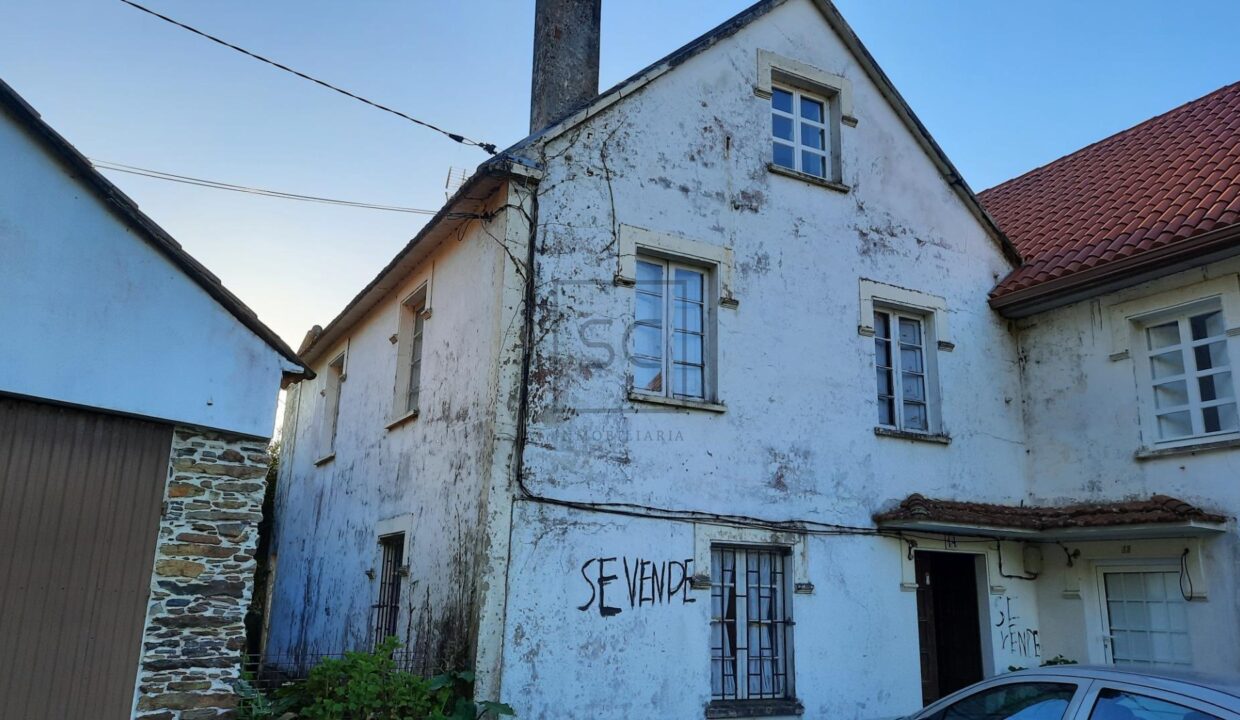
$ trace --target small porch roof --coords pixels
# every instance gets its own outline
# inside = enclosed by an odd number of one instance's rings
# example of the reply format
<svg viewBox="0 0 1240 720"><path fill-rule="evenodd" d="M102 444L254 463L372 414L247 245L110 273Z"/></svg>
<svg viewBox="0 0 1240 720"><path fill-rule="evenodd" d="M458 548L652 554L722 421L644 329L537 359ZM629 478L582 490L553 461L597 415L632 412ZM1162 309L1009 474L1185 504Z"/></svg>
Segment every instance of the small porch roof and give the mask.
<svg viewBox="0 0 1240 720"><path fill-rule="evenodd" d="M1061 506L1003 505L927 498L919 494L911 494L892 509L874 515L874 520L881 529L915 531L965 536L981 536L1032 541L1127 539L1204 536L1224 532L1227 518L1166 495L1154 495L1147 499L1112 502L1082 503Z"/></svg>

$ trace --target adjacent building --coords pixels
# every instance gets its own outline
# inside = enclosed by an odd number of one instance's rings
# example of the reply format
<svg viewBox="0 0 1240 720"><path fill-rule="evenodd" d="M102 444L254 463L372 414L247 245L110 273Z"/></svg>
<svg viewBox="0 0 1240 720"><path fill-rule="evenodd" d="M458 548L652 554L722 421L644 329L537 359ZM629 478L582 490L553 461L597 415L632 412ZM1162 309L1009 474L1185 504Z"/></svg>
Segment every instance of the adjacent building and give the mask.
<svg viewBox="0 0 1240 720"><path fill-rule="evenodd" d="M0 631L7 643L0 660L0 716L7 718L207 718L226 715L236 702L231 683L239 674L256 544L277 396L281 381L313 377L293 352L211 274L106 179L9 86L0 81L0 315L0 544Z"/></svg>
<svg viewBox="0 0 1240 720"><path fill-rule="evenodd" d="M531 135L485 163L338 317L309 334L300 354L318 375L289 387L272 562L276 569L265 648L269 663L297 668L319 656L399 637L415 669L473 666L481 695L513 703L522 718L854 717L899 715L977 679L1060 657L1081 662L1172 663L1206 669L1240 669L1240 550L1235 527L1238 426L1230 372L1240 320L1239 86L1232 86L976 197L833 6L824 0L765 0L611 89L597 93L598 3L538 2Z"/></svg>

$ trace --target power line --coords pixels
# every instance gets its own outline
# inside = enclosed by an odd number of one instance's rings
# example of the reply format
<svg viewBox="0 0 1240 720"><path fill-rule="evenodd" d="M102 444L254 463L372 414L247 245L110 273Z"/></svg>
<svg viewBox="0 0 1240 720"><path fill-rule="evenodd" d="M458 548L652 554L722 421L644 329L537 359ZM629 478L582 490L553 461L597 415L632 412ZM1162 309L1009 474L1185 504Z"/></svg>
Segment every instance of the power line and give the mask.
<svg viewBox="0 0 1240 720"><path fill-rule="evenodd" d="M102 160L91 159L90 161L97 169L119 172L195 186L257 195L261 196L358 208L425 215L433 215L439 211L346 200L287 192L240 185L170 173Z"/></svg>
<svg viewBox="0 0 1240 720"><path fill-rule="evenodd" d="M216 43L268 64L306 80L310 81L356 100L442 134L459 143L478 147L493 155L499 152L494 144L474 140L457 133L453 133L389 107L362 97L351 92L262 56L221 39L145 7L131 0L120 0L121 2Z"/></svg>

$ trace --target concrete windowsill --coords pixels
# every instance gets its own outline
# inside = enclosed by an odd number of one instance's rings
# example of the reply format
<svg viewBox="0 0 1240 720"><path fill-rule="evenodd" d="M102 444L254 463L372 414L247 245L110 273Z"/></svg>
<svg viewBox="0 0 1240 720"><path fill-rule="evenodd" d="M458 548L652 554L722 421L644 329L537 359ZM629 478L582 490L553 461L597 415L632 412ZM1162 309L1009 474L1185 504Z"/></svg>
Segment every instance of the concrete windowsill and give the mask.
<svg viewBox="0 0 1240 720"><path fill-rule="evenodd" d="M314 466L320 466L328 463L335 459L335 453L334 451L327 454L314 461Z"/></svg>
<svg viewBox="0 0 1240 720"><path fill-rule="evenodd" d="M875 436L902 439L946 446L951 443L951 436L944 434L938 434L922 433L903 430L882 426L874 426L874 432Z"/></svg>
<svg viewBox="0 0 1240 720"><path fill-rule="evenodd" d="M722 413L726 411L726 406L722 404L688 399L653 395L630 390L627 397L630 401L662 406L668 408L692 410L700 410L709 412Z"/></svg>
<svg viewBox="0 0 1240 720"><path fill-rule="evenodd" d="M706 706L705 717L710 719L725 718L731 720L738 720L752 718L796 718L804 714L804 708L798 700L713 700Z"/></svg>
<svg viewBox="0 0 1240 720"><path fill-rule="evenodd" d="M1232 437L1227 439L1161 448L1140 448L1134 454L1134 458L1139 461L1216 451L1240 448L1240 437Z"/></svg>
<svg viewBox="0 0 1240 720"><path fill-rule="evenodd" d="M416 419L419 417L419 409L415 409L399 416L390 421L385 427L389 431Z"/></svg>
<svg viewBox="0 0 1240 720"><path fill-rule="evenodd" d="M837 192L846 193L850 191L850 187L844 184L799 171L790 169L773 163L768 163L768 168L770 172L799 180L826 188Z"/></svg>

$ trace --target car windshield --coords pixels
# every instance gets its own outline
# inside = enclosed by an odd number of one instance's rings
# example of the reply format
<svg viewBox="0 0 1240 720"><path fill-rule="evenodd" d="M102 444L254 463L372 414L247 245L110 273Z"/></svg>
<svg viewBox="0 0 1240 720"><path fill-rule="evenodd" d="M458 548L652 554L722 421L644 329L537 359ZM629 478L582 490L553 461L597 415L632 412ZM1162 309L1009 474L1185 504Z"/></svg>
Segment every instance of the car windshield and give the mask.
<svg viewBox="0 0 1240 720"><path fill-rule="evenodd" d="M1076 685L1065 683L1025 682L1006 684L982 690L955 702L930 716L925 720L1061 720L1076 690Z"/></svg>

